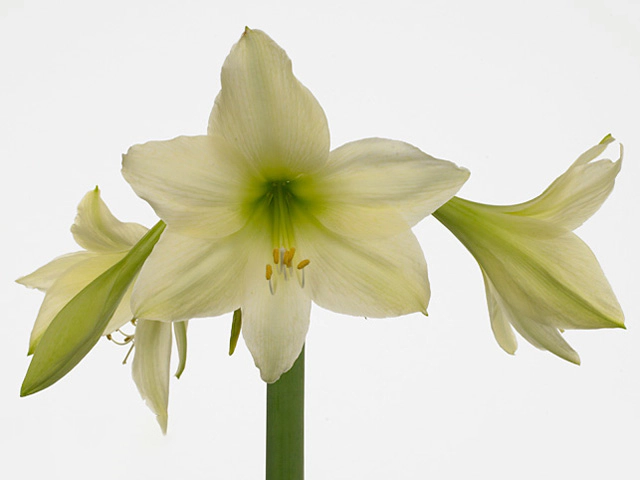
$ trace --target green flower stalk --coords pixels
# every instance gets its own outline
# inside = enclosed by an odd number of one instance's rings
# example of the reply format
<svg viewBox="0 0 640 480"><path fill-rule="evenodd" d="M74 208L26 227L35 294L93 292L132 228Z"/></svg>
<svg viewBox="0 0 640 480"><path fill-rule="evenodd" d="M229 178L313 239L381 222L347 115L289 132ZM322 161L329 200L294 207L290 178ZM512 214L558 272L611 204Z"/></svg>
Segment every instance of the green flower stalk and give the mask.
<svg viewBox="0 0 640 480"><path fill-rule="evenodd" d="M623 312L595 256L586 244L572 232L596 212L611 192L622 161L622 147L619 161L596 160L614 139L609 134L601 142L584 153L539 196L528 202L507 206L484 205L455 197L432 214L461 241L479 263L484 280L492 330L500 346L510 354L516 353L517 345L514 329L533 345L576 364L580 363L579 356L562 337L561 332L568 329L624 328Z"/></svg>

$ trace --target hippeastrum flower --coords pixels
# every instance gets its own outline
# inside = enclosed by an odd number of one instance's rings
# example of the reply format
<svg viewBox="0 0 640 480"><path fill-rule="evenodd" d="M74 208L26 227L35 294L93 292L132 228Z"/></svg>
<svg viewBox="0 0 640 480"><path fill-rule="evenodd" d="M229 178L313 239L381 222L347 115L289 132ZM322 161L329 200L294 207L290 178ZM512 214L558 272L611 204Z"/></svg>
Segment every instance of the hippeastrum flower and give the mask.
<svg viewBox="0 0 640 480"><path fill-rule="evenodd" d="M168 226L141 271L131 300L136 317L170 321L218 315L242 308L242 334L266 383L275 382L295 361L303 346L309 324L311 301L336 312L373 317L396 316L413 312L425 312L430 295L425 260L411 227L449 199L467 179L468 171L446 161L438 160L403 142L373 138L350 143L330 152L328 127L324 112L312 94L294 77L288 55L263 32L247 29L224 62L221 77L222 87L211 113L207 135L179 138L133 146L123 158L123 175L139 196L147 200Z"/></svg>
<svg viewBox="0 0 640 480"><path fill-rule="evenodd" d="M61 256L30 274L17 280L20 284L46 292L45 296L31 333L29 348L29 354L33 353L44 333L54 318L63 307L93 280L125 257L128 252L147 232L147 228L135 223L124 223L115 218L101 198L97 187L85 195L78 206L78 212L71 230L75 241L85 250ZM111 334L133 318L130 307L131 288L129 289L104 331L104 335Z"/></svg>
<svg viewBox="0 0 640 480"><path fill-rule="evenodd" d="M78 213L71 230L76 241L84 250L59 257L32 273L17 280L20 284L45 291L45 296L31 334L29 354L34 353L46 331L61 310L88 285L122 260L147 232L147 228L135 223L123 223L115 218L100 197L100 192L97 187L84 196L78 207ZM122 343L136 345L132 369L134 380L143 398L155 414L162 429L166 433L169 380L169 367L172 344L171 324L146 320L135 321L135 334L120 333L125 337ZM111 335L133 319L130 304L132 286L127 289L103 332L111 340ZM176 377L182 373L186 357L186 322L176 322L174 325L180 360ZM99 310L103 307L100 300L94 299L92 308Z"/></svg>
<svg viewBox="0 0 640 480"><path fill-rule="evenodd" d="M434 216L450 230L466 247L479 263L484 279L492 329L499 344L506 352L513 354L518 347L513 328L535 347L547 350L571 362L580 364L579 356L560 335L566 329L624 328L624 316L617 300L595 256L586 244L572 232L598 210L613 188L615 179L621 167L622 151L619 161L602 160L594 161L614 139L609 134L602 142L584 153L539 196L528 202L507 206L484 205L455 197L435 212Z"/></svg>

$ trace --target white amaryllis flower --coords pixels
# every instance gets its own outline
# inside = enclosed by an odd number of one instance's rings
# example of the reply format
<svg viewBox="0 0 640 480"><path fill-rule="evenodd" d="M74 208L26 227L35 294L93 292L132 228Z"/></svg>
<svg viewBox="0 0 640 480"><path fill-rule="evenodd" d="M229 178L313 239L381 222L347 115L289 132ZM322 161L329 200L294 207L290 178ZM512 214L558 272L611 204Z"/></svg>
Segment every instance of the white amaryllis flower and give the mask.
<svg viewBox="0 0 640 480"><path fill-rule="evenodd" d="M123 259L149 229L135 223L124 223L115 218L101 198L97 187L85 195L78 206L78 212L71 230L75 240L85 250L61 256L30 274L17 280L20 284L45 291L45 296L32 331L29 346L29 355L34 352L46 330L59 312L83 289L107 270ZM146 320L138 320L135 325L135 334L123 334L125 343L134 342L135 350L132 369L134 380L143 398L156 415L162 430L166 433L169 383L169 368L172 344L171 324ZM103 333L108 337L133 319L130 303L132 286L124 295ZM176 337L179 342L185 342L186 322L176 325ZM183 371L185 354L183 346L177 376Z"/></svg>
<svg viewBox="0 0 640 480"><path fill-rule="evenodd" d="M624 328L624 316L617 300L595 256L586 244L572 232L598 210L613 188L615 179L621 167L622 151L619 161L602 160L594 161L614 139L609 135L600 143L584 153L538 197L525 203L507 206L497 206L475 203L455 197L434 213L435 217L449 229L467 248L479 263L484 279L492 329L499 344L505 351L512 354L516 351L517 343L512 327L534 346L547 350L571 362L580 364L579 356L560 335L566 329Z"/></svg>
<svg viewBox="0 0 640 480"><path fill-rule="evenodd" d="M211 113L207 135L134 145L123 158L123 175L139 196L147 200L168 226L143 268L133 291L133 309L137 317L170 321L218 315L242 308L242 333L265 382L274 382L291 367L301 351L309 324L311 301L336 312L373 317L396 316L413 312L426 312L430 295L425 260L411 227L449 199L467 179L468 171L446 161L438 160L403 142L374 138L351 143L330 152L328 126L323 110L309 91L295 77L287 54L263 32L247 29L224 62L221 77L222 88Z"/></svg>
<svg viewBox="0 0 640 480"><path fill-rule="evenodd" d="M97 187L85 195L78 206L78 211L71 231L76 242L85 250L61 256L30 274L15 280L20 284L46 292L45 296L31 333L29 348L29 354L33 353L42 336L54 318L63 307L85 287L104 272L124 258L131 248L144 236L148 229L136 223L124 223L115 218L101 198ZM110 334L133 319L130 304L131 288L129 289L104 331L104 335Z"/></svg>

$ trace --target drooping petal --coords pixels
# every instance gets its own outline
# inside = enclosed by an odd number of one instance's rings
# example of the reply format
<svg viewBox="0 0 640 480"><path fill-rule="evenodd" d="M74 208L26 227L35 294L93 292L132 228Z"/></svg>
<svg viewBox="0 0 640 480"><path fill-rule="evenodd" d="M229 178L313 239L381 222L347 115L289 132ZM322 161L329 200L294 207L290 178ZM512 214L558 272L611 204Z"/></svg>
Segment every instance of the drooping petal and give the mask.
<svg viewBox="0 0 640 480"><path fill-rule="evenodd" d="M132 367L132 373L134 381L143 399L156 416L163 433L167 430L171 349L172 345L172 327L170 323L146 320L138 320L135 333L135 349Z"/></svg>
<svg viewBox="0 0 640 480"><path fill-rule="evenodd" d="M130 250L144 235L148 229L136 223L124 223L115 218L100 197L100 191L97 187L85 195L78 206L78 213L72 226L71 231L77 243L88 251L107 253L122 252Z"/></svg>
<svg viewBox="0 0 640 480"><path fill-rule="evenodd" d="M559 177L540 195L531 201L511 206L499 207L500 211L536 218L560 225L569 230L573 230L578 227L594 214L610 194L614 186L615 179L622 166L622 146L620 146L620 158L615 162L606 159L594 161L614 139L608 135L601 143L593 147L579 157L564 174Z"/></svg>
<svg viewBox="0 0 640 480"><path fill-rule="evenodd" d="M243 288L242 279L247 260L247 253L252 249L242 231L234 235L216 241L185 236L175 233L168 227L144 265L135 284L132 299L132 308L136 318L151 319L166 321L183 320L199 317L215 316L234 310L240 306Z"/></svg>
<svg viewBox="0 0 640 480"><path fill-rule="evenodd" d="M523 235L515 235L511 232L504 232L506 239L511 234L513 250L505 249L502 255L490 256L482 253L483 267L504 299L512 305L518 303L517 311L524 312L537 311L538 322L565 329L621 328L624 324L624 316L617 300L597 260L587 245L574 234L569 232L555 238L533 239Z"/></svg>
<svg viewBox="0 0 640 480"><path fill-rule="evenodd" d="M272 383L278 380L282 374L290 369L302 350L308 329L310 318L311 300L294 277L287 280L280 278L273 295L261 271L262 275L252 283L243 300L242 311L242 333L246 344L254 359L256 366L260 369L261 377L266 383Z"/></svg>
<svg viewBox="0 0 640 480"><path fill-rule="evenodd" d="M70 268L83 261L96 256L96 253L82 251L68 254L58 257L42 267L27 275L16 280L16 282L30 288L35 288L42 291L48 290L57 279L66 271Z"/></svg>
<svg viewBox="0 0 640 480"><path fill-rule="evenodd" d="M40 339L54 318L63 307L85 287L108 269L114 265L124 257L126 253L116 253L91 256L69 268L54 282L47 291L32 330L30 339L29 352L33 352Z"/></svg>
<svg viewBox="0 0 640 480"><path fill-rule="evenodd" d="M305 268L306 286L314 303L335 312L358 316L377 317L387 317L398 316L414 312L426 312L430 294L426 263L421 249L413 233L409 229L393 236L361 240L341 236L321 226L309 224L299 230L297 237L302 258L310 259L310 264Z"/></svg>
<svg viewBox="0 0 640 480"><path fill-rule="evenodd" d="M240 154L220 137L206 136L188 137L184 136L166 141L156 141L134 146L123 157L122 174L140 197L148 201L160 218L164 220L174 232L205 238L221 238L237 231L247 222L247 216L241 211L242 201L251 193L247 178L248 174Z"/></svg>
<svg viewBox="0 0 640 480"><path fill-rule="evenodd" d="M492 331L496 340L502 349L506 352L513 355L517 349L517 340L511 326L508 310L498 291L497 291L484 271L482 270L489 313Z"/></svg>
<svg viewBox="0 0 640 480"><path fill-rule="evenodd" d="M315 205L319 204L320 208L313 210L319 220L329 228L348 235L355 234L361 237L367 234L367 229L377 232L388 222L387 232L395 233L393 215L401 218L411 227L445 203L458 191L469 175L469 171L450 162L434 158L407 143L379 138L371 138L347 144L331 152L327 164L316 174L295 182L292 188L295 194ZM346 217L360 221L341 221Z"/></svg>
<svg viewBox="0 0 640 480"><path fill-rule="evenodd" d="M222 135L226 140L234 145L268 178L315 171L326 162L329 150L329 133L326 118L322 109L315 98L293 75L291 62L286 53L262 31L246 29L238 43L233 47L222 68L221 79L222 88L215 102L209 121L209 134Z"/></svg>
<svg viewBox="0 0 640 480"><path fill-rule="evenodd" d="M528 318L525 316L512 316L512 323L515 329L530 343L534 346L543 350L547 350L561 358L578 365L580 364L580 358L578 354L564 339L556 327L542 324L537 322L534 318Z"/></svg>

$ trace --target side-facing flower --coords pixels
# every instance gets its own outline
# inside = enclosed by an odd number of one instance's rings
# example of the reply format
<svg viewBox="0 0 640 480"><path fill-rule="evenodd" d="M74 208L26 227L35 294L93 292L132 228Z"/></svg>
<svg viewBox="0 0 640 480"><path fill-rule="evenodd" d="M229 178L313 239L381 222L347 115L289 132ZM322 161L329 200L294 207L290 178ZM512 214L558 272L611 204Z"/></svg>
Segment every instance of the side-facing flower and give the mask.
<svg viewBox="0 0 640 480"><path fill-rule="evenodd" d="M586 244L572 232L598 210L613 188L616 177L621 168L622 152L619 161L602 160L594 161L614 139L609 134L601 142L584 153L538 197L525 203L507 206L497 206L475 203L455 197L432 214L451 231L466 247L479 263L484 279L492 330L500 346L507 352L513 354L518 346L512 327L534 346L547 350L571 362L580 364L579 356L562 337L561 332L568 329L624 328L624 316L617 300L595 256Z"/></svg>
<svg viewBox="0 0 640 480"><path fill-rule="evenodd" d="M303 347L309 323L311 301L336 312L373 317L396 316L413 312L425 312L430 296L425 258L410 228L449 199L467 179L469 172L451 163L434 158L405 143L375 138L351 143L330 152L328 126L323 110L309 91L293 76L291 63L285 52L263 32L247 29L224 63L221 76L222 87L211 113L207 135L152 142L132 147L123 159L123 175L139 196L148 201L168 227L141 271L131 300L136 317L170 321L218 315L242 308L242 333L265 382L274 382L291 367Z"/></svg>
<svg viewBox="0 0 640 480"><path fill-rule="evenodd" d="M30 338L29 355L34 353L47 329L61 310L88 285L123 259L149 229L135 223L124 223L115 218L101 198L97 187L85 195L78 206L78 212L71 230L75 240L84 250L59 257L32 273L17 280L20 284L46 292ZM123 343L135 345L135 350L132 369L134 380L143 398L156 415L162 430L166 432L169 382L169 366L172 344L171 324L149 320L137 320L134 334L123 333ZM127 289L102 334L109 337L134 318L130 306L132 286ZM177 322L175 328L180 360L177 376L183 371L186 352L186 322ZM93 308L100 309L102 305L96 304Z"/></svg>
<svg viewBox="0 0 640 480"><path fill-rule="evenodd" d="M17 279L17 283L44 291L45 296L31 333L29 348L29 354L33 353L44 333L54 318L65 305L93 280L125 257L128 252L147 232L147 228L135 223L124 223L115 218L101 198L97 187L85 195L78 206L78 212L71 229L74 239L84 250L59 257L28 275ZM131 289L129 289L104 331L104 335L109 335L133 319L130 307Z"/></svg>

